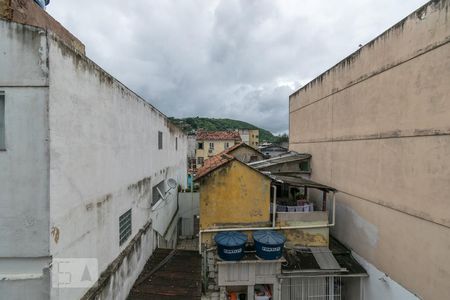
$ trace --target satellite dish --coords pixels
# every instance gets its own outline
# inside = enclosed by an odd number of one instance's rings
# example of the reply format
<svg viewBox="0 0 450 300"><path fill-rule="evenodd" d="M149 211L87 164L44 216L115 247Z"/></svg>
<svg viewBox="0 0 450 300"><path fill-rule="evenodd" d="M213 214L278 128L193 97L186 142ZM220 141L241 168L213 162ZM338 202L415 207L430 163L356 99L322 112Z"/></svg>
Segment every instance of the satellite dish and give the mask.
<svg viewBox="0 0 450 300"><path fill-rule="evenodd" d="M177 181L175 179L171 178L169 178L166 182L166 184L170 187L168 188L173 189L177 187Z"/></svg>

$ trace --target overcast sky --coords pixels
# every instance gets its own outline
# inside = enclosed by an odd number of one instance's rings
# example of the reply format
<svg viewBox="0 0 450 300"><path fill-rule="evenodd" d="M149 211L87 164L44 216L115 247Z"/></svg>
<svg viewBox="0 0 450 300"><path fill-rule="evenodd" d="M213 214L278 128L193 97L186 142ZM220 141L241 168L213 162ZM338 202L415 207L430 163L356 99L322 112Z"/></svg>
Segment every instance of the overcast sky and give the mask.
<svg viewBox="0 0 450 300"><path fill-rule="evenodd" d="M47 11L86 44L87 55L107 71L169 116L202 116L243 120L277 133L286 132L288 127L288 95L357 49L359 44L366 43L428 1L420 0L343 0L339 1L295 0L186 0L52 0Z"/></svg>

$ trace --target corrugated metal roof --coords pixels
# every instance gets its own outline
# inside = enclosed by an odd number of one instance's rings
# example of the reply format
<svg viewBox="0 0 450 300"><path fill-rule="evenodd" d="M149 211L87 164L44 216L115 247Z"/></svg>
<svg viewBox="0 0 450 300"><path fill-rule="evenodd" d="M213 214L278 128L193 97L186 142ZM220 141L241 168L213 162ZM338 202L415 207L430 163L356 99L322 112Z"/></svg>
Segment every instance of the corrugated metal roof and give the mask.
<svg viewBox="0 0 450 300"><path fill-rule="evenodd" d="M325 247L306 247L290 249L285 249L284 256L287 262L282 267L283 273L288 274L306 271L311 274L314 272L317 274L339 274L339 276L367 276L367 271L351 256L351 251L330 235L330 243L329 248Z"/></svg>
<svg viewBox="0 0 450 300"><path fill-rule="evenodd" d="M292 186L303 187L307 187L314 188L322 190L335 192L337 191L335 188L324 185L301 177L284 175L270 174L269 176L274 180L278 182L284 183Z"/></svg>
<svg viewBox="0 0 450 300"><path fill-rule="evenodd" d="M170 299L174 300L195 299L201 300L201 255L196 251L164 249L157 248L154 252L144 267L138 279L132 288L127 299L130 300L153 299Z"/></svg>
<svg viewBox="0 0 450 300"><path fill-rule="evenodd" d="M285 154L272 158L256 162L250 163L249 165L256 169L260 169L272 166L286 163L291 162L299 161L308 159L312 158L310 154L301 154L294 152L290 152L286 154Z"/></svg>
<svg viewBox="0 0 450 300"><path fill-rule="evenodd" d="M325 270L337 270L341 269L340 265L339 264L334 257L331 251L326 247L313 247L309 248L320 268L320 269Z"/></svg>

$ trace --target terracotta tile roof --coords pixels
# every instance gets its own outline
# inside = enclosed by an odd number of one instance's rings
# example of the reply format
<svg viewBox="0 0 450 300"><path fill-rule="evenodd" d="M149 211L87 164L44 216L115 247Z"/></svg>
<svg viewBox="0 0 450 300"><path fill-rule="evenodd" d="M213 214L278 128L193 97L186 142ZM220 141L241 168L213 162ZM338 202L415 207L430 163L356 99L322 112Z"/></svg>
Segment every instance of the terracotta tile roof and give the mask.
<svg viewBox="0 0 450 300"><path fill-rule="evenodd" d="M224 153L220 153L204 161L204 164L201 168L197 169L197 172L195 180L197 180L222 166L231 161L235 159L235 158L229 155Z"/></svg>
<svg viewBox="0 0 450 300"><path fill-rule="evenodd" d="M235 131L198 131L196 137L197 140L230 140L241 141L241 136L240 138L239 132Z"/></svg>

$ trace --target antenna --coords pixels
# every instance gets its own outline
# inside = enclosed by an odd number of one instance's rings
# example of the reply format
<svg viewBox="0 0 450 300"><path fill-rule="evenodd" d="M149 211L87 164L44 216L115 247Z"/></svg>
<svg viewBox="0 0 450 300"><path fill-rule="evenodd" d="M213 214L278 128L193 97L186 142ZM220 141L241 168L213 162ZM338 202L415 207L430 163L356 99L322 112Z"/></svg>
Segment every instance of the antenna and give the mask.
<svg viewBox="0 0 450 300"><path fill-rule="evenodd" d="M178 185L176 180L172 178L169 178L166 182L166 183L169 187L170 189L168 190L176 188L177 186Z"/></svg>

